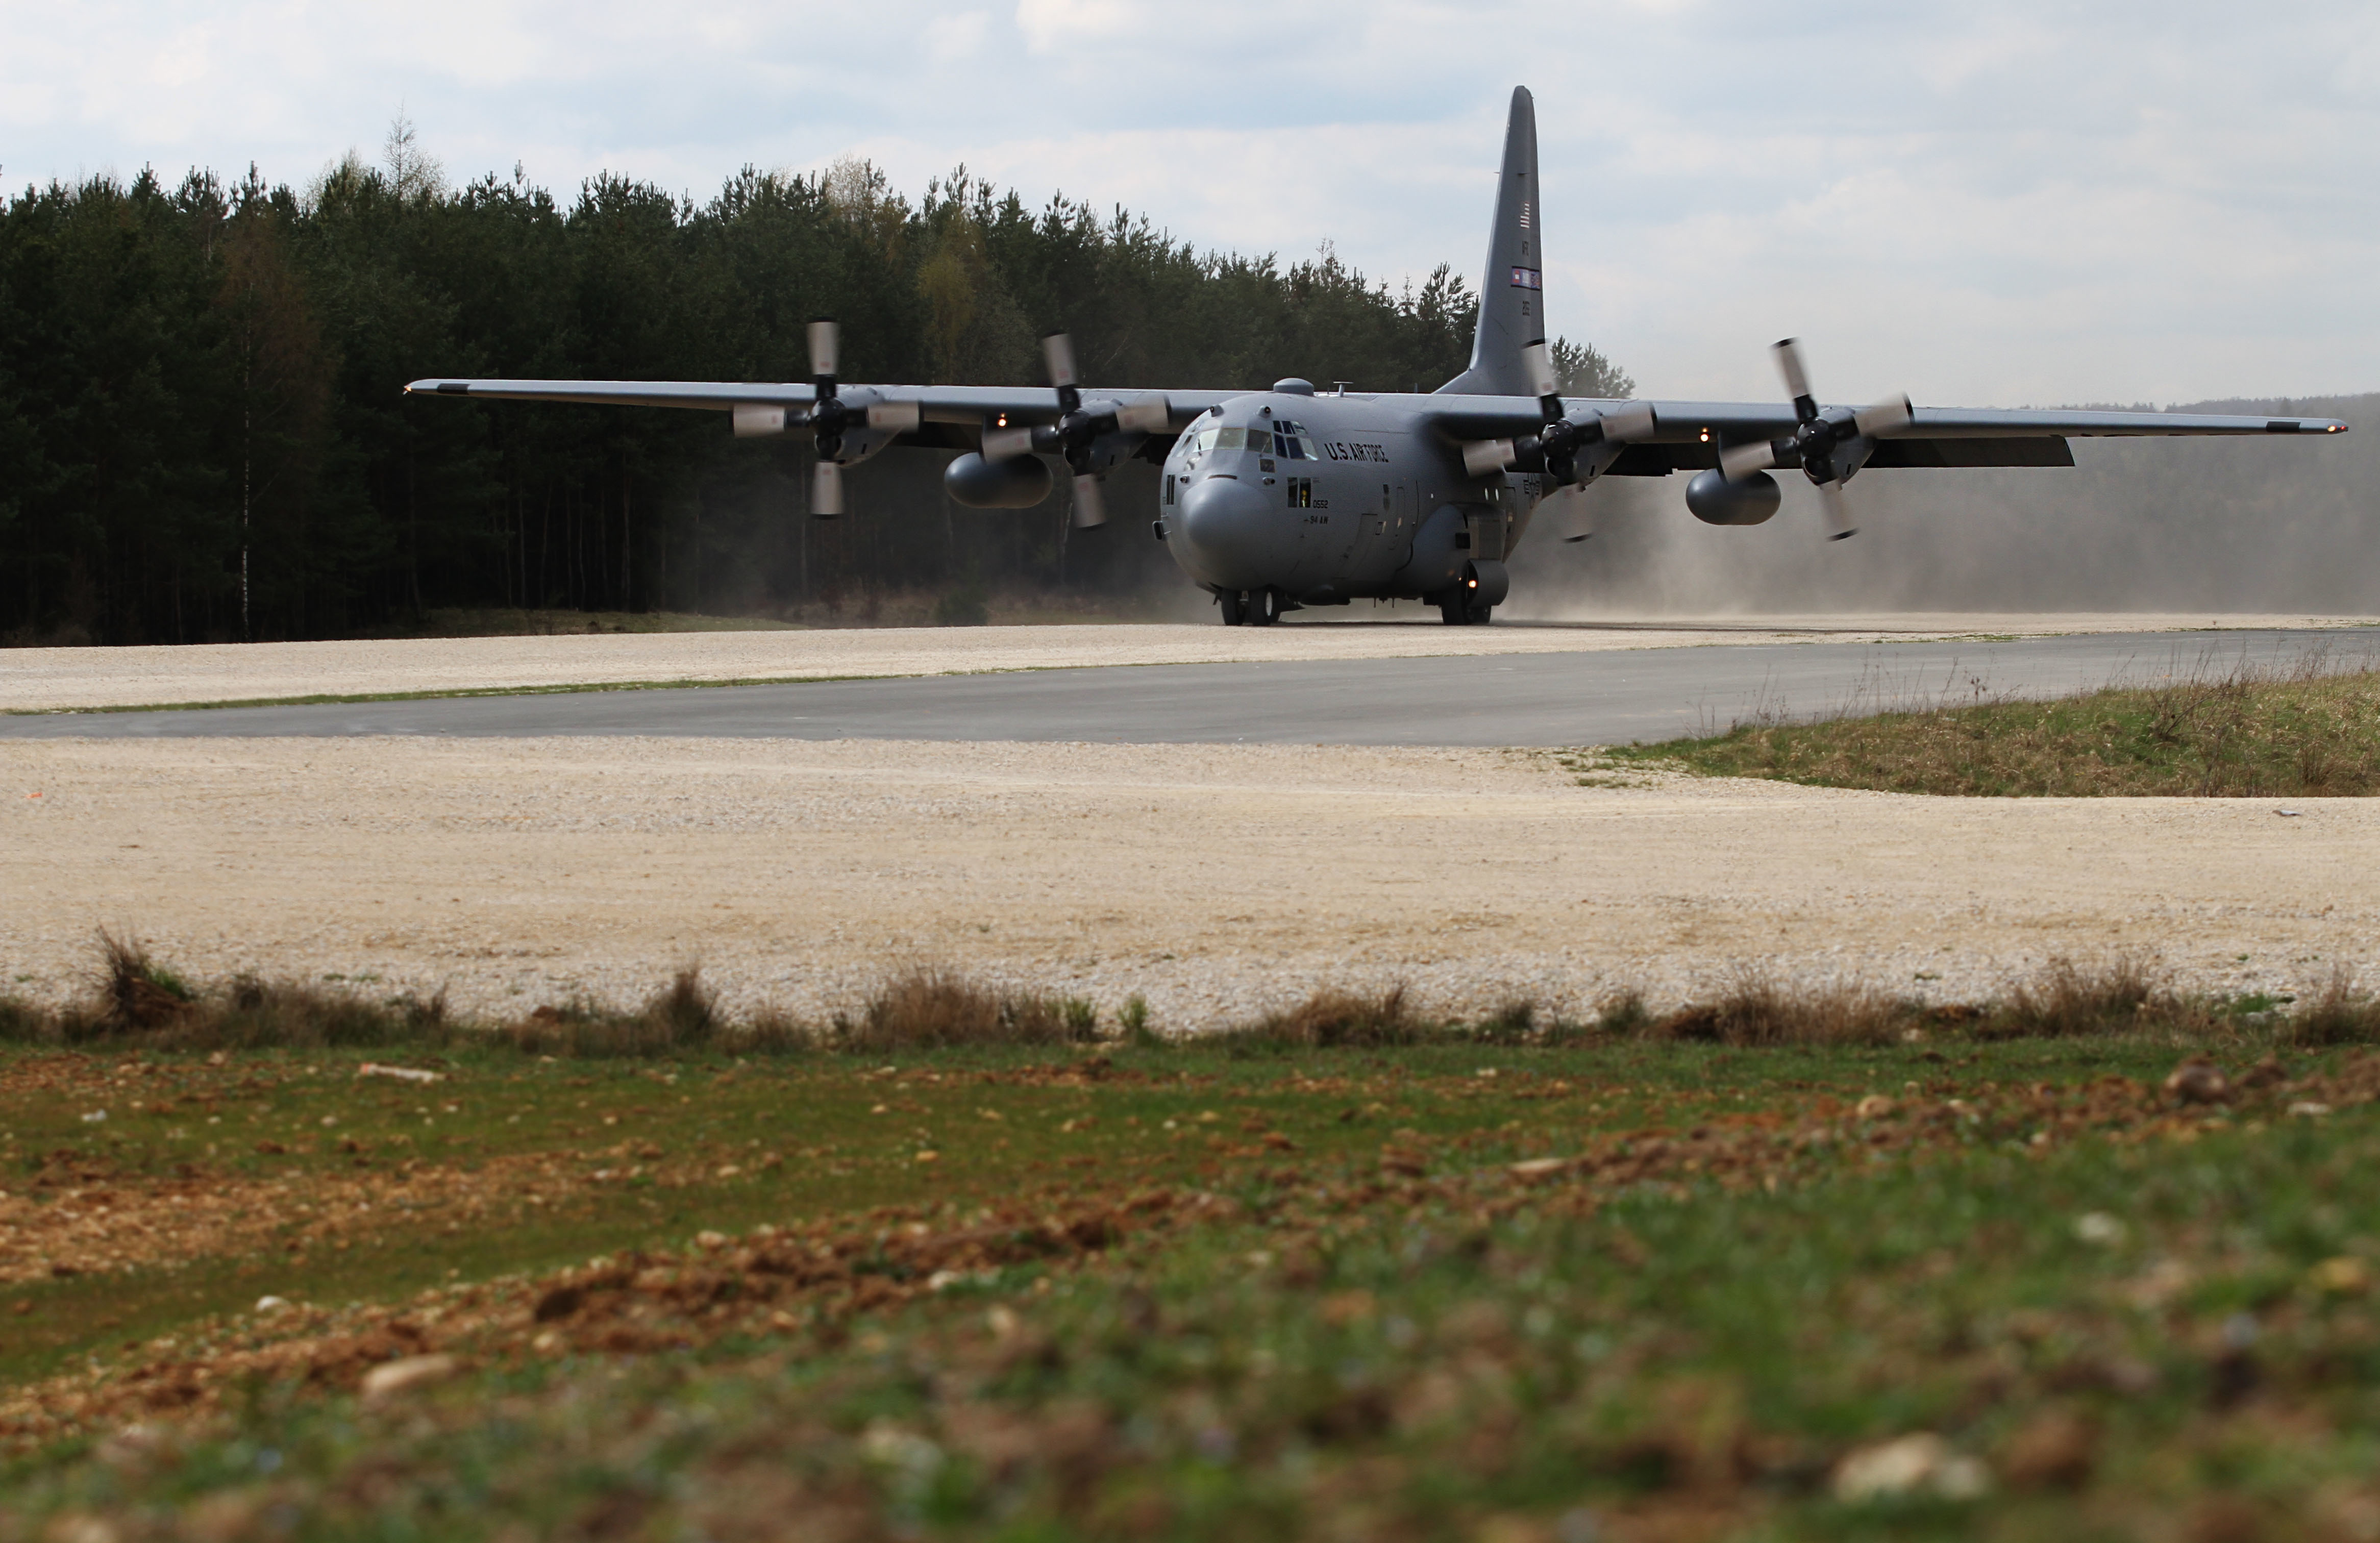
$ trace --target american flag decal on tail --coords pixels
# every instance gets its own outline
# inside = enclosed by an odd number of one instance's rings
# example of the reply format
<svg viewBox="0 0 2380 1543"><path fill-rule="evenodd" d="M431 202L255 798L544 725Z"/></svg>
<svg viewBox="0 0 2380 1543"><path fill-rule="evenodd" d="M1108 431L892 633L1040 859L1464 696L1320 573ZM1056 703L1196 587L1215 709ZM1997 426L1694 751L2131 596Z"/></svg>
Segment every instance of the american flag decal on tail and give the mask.
<svg viewBox="0 0 2380 1543"><path fill-rule="evenodd" d="M1540 271L1533 268L1514 267L1511 270L1511 286L1535 290L1542 290Z"/></svg>

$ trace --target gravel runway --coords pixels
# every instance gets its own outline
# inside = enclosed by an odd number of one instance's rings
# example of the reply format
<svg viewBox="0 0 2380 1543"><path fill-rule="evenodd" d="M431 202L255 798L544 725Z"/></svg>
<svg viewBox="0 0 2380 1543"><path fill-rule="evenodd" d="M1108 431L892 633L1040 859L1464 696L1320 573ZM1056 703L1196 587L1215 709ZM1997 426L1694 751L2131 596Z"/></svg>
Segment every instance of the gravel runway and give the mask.
<svg viewBox="0 0 2380 1543"><path fill-rule="evenodd" d="M1751 969L1792 981L1854 979L1941 1000L1985 996L2053 957L2149 956L2191 988L2296 990L2380 956L2380 802L2233 800L1949 800L1655 776L1587 787L1548 750L1482 747L1671 733L1760 701L1801 711L1955 685L1949 661L1993 661L1993 689L2055 689L2306 646L2357 651L2373 634L2258 636L2222 617L2227 632L2138 636L2189 618L1863 617L1723 624L1463 628L1337 624L1262 630L1128 626L477 639L195 650L0 650L0 707L33 707L758 675L945 676L819 685L0 720L0 992L55 1001L84 990L99 927L140 935L173 966L207 979L248 970L384 992L444 990L467 1013L509 1014L577 998L631 1003L692 962L738 1007L766 1003L816 1019L852 1010L888 970L930 961L1010 985L1091 997L1110 1014L1135 993L1179 1029L1243 1021L1323 985L1409 985L1431 1009L1478 1014L1517 996L1573 1014L1624 989L1670 1003ZM789 732L785 700L873 705ZM322 725L254 738L258 723Z"/></svg>
<svg viewBox="0 0 2380 1543"><path fill-rule="evenodd" d="M1206 1028L1287 1003L1318 984L1409 984L1436 1009L1482 1013L1516 995L1572 1014L1623 988L1669 1002L1752 967L1790 980L1856 978L1942 1000L1983 995L2053 956L2152 955L2192 987L2295 989L2380 954L2380 802L2245 800L1948 800L1678 777L1587 788L1547 752L1405 748L612 738L52 741L0 743L0 990L54 1000L81 989L98 926L138 933L177 969L216 979L244 969L354 985L375 993L446 989L464 1010L512 1014L577 997L632 1002L692 961L737 1004L772 1003L815 1018L853 1008L886 970L913 961L955 965L992 980L1092 997L1109 1013L1138 992L1169 1027Z"/></svg>

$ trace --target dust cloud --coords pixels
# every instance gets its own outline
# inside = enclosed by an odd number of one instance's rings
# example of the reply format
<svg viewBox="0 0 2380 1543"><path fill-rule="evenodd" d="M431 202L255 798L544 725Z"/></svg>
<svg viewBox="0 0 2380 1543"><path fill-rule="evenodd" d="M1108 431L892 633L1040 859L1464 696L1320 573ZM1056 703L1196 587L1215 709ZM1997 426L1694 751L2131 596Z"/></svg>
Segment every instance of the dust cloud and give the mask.
<svg viewBox="0 0 2380 1543"><path fill-rule="evenodd" d="M1513 559L1513 594L1502 613L1515 619L1579 620L1645 615L1946 611L2380 612L2380 393L2346 397L2198 403L2174 410L2337 417L2354 431L2321 439L2073 440L2074 468L1884 469L1862 474L1848 489L1861 533L1850 541L1828 542L1816 493L1797 475L1782 474L1784 507L1759 528L1706 527L1683 507L1685 477L1609 480L1542 511ZM1566 545L1559 538L1592 528L1591 540Z"/></svg>

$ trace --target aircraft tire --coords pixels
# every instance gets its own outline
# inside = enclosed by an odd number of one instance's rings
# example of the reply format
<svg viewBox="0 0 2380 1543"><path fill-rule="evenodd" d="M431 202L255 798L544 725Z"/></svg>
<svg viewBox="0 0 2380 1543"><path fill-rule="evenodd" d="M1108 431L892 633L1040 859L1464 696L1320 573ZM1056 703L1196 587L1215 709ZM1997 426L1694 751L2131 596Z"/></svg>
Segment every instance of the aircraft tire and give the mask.
<svg viewBox="0 0 2380 1543"><path fill-rule="evenodd" d="M1240 626L1245 621L1244 597L1240 591L1225 590L1218 593L1217 598L1223 625L1230 626Z"/></svg>
<svg viewBox="0 0 2380 1543"><path fill-rule="evenodd" d="M1488 625L1492 613L1492 606L1478 606L1464 599L1458 598L1439 602L1438 606L1444 626Z"/></svg>
<svg viewBox="0 0 2380 1543"><path fill-rule="evenodd" d="M1249 592L1246 621L1251 625L1269 626L1278 621L1282 612L1281 598L1279 589L1268 588Z"/></svg>

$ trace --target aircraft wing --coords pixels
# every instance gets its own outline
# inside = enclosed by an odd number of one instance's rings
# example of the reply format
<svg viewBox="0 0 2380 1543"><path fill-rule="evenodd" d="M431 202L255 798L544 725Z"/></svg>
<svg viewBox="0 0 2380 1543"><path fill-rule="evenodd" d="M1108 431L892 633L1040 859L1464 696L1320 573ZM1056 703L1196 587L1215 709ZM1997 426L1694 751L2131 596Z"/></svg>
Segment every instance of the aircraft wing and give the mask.
<svg viewBox="0 0 2380 1543"><path fill-rule="evenodd" d="M2341 420L2291 416L2213 415L2067 409L1973 409L1917 407L1909 424L1880 438L1868 467L2072 466L2069 439L2081 437L2174 436L2340 433L2349 426ZM1654 431L1634 440L1610 471L1622 475L1658 475L1715 466L1720 447L1782 438L1797 427L1792 408L1784 404L1654 401L1569 403L1573 419L1588 409L1610 413L1640 405L1653 408ZM1507 397L1431 397L1431 420L1449 437L1459 441L1519 436L1536 431L1543 419L1530 407Z"/></svg>
<svg viewBox="0 0 2380 1543"><path fill-rule="evenodd" d="M725 410L744 406L807 408L816 398L809 383L640 382L475 379L426 379L408 383L406 393L504 400ZM1056 390L1047 387L844 384L837 395L850 406L916 403L922 423L978 426L1004 419L1009 425L1055 423L1061 415ZM1214 405L1245 393L1227 390L1189 391L1083 387L1086 404L1123 404L1162 395L1174 427L1184 426Z"/></svg>

